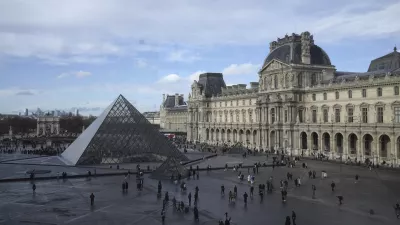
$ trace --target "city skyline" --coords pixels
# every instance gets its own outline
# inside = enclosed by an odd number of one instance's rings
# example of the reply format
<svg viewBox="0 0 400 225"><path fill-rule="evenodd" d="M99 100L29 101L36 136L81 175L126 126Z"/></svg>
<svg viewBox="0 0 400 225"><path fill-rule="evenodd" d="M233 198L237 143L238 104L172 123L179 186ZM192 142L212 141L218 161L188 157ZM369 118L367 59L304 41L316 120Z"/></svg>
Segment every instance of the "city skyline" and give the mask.
<svg viewBox="0 0 400 225"><path fill-rule="evenodd" d="M257 0L249 2L235 1L203 1L199 4L180 1L158 2L156 7L137 1L115 2L90 0L73 3L44 1L42 5L10 1L0 3L0 75L2 79L0 86L0 113L6 114L39 108L69 110L77 107L83 115L98 115L121 93L142 112L157 110L162 101L162 94L181 93L187 98L191 84L201 72L222 72L228 85L240 83L248 84L253 81L258 81L258 71L269 51L269 43L284 34L299 33L308 30L315 36L319 44L327 53L338 70L343 71L366 72L371 60L391 52L396 44L399 48L400 26L392 22L399 20L400 3L393 0L377 1L318 1L308 0L300 4L295 1L267 2Z"/></svg>

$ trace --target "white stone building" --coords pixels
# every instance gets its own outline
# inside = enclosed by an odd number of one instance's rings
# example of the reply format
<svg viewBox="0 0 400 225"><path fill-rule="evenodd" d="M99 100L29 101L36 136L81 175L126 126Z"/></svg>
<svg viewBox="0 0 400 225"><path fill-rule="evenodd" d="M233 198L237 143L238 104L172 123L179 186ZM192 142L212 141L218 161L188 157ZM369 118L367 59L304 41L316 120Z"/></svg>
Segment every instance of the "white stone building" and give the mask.
<svg viewBox="0 0 400 225"><path fill-rule="evenodd" d="M188 140L216 144L224 143L229 144L240 142L252 149L269 150L283 150L291 154L300 154L323 153L334 158L341 157L362 160L369 159L375 162L400 163L400 98L399 94L400 78L400 55L396 48L391 53L371 61L367 72L341 72L336 70L325 51L314 43L313 36L308 32L304 32L300 35L294 34L270 43L270 51L259 72L259 82L253 82L248 89L242 84L226 87L222 74L208 73L200 75L198 82L193 83L188 103Z"/></svg>
<svg viewBox="0 0 400 225"><path fill-rule="evenodd" d="M174 94L176 95L163 95L163 101L160 107L160 127L162 132L181 133L185 133L186 135L187 129L187 121L188 117L187 110L187 105L184 99L184 95Z"/></svg>

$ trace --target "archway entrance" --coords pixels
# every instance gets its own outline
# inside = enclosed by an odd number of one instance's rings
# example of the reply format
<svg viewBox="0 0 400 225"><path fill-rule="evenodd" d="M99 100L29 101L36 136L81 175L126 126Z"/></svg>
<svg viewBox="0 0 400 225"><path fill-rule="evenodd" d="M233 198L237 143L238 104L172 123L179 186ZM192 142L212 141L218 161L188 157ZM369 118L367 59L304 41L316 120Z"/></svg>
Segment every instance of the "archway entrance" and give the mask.
<svg viewBox="0 0 400 225"><path fill-rule="evenodd" d="M388 157L388 152L390 152L390 140L389 136L385 135L381 135L379 139L380 152L380 156L385 158Z"/></svg>
<svg viewBox="0 0 400 225"><path fill-rule="evenodd" d="M301 144L300 148L302 149L306 149L308 148L307 143L307 134L304 132L303 132L300 134Z"/></svg>
<svg viewBox="0 0 400 225"><path fill-rule="evenodd" d="M324 133L323 135L324 151L330 151L330 135L328 133Z"/></svg>
<svg viewBox="0 0 400 225"><path fill-rule="evenodd" d="M214 141L214 134L215 136L214 131L212 128L210 134L211 138L210 136L211 141Z"/></svg>
<svg viewBox="0 0 400 225"><path fill-rule="evenodd" d="M243 145L243 140L244 132L245 131L241 130L239 132L239 143L240 141Z"/></svg>
<svg viewBox="0 0 400 225"><path fill-rule="evenodd" d="M219 129L216 129L216 136L215 140L218 142L220 137L219 136L220 134Z"/></svg>
<svg viewBox="0 0 400 225"><path fill-rule="evenodd" d="M209 129L206 129L206 140L208 141L210 137L209 138L210 134Z"/></svg>
<svg viewBox="0 0 400 225"><path fill-rule="evenodd" d="M364 153L366 156L371 156L372 146L373 139L371 135L369 134L365 134L367 135L364 135L363 139L363 143Z"/></svg>
<svg viewBox="0 0 400 225"><path fill-rule="evenodd" d="M348 148L350 152L350 154L357 154L357 144L358 140L357 136L353 133L352 132L349 136L348 141L349 139L348 144Z"/></svg>
<svg viewBox="0 0 400 225"><path fill-rule="evenodd" d="M247 148L248 146L251 142L250 141L250 136L251 132L248 130L246 130L246 136L245 140L246 138L246 142Z"/></svg>
<svg viewBox="0 0 400 225"><path fill-rule="evenodd" d="M225 140L225 131L223 128L221 131L221 140L224 144Z"/></svg>
<svg viewBox="0 0 400 225"><path fill-rule="evenodd" d="M236 143L237 143L237 130L233 130L233 142Z"/></svg>
<svg viewBox="0 0 400 225"><path fill-rule="evenodd" d="M335 137L336 149L338 153L343 153L343 135L341 133L337 133Z"/></svg>
<svg viewBox="0 0 400 225"><path fill-rule="evenodd" d="M312 139L312 149L314 150L318 150L318 146L319 148L318 144L319 140L318 142L318 134L315 132L314 131L311 135Z"/></svg>
<svg viewBox="0 0 400 225"><path fill-rule="evenodd" d="M257 145L257 132L255 129L253 132L253 142L252 140L254 147Z"/></svg>

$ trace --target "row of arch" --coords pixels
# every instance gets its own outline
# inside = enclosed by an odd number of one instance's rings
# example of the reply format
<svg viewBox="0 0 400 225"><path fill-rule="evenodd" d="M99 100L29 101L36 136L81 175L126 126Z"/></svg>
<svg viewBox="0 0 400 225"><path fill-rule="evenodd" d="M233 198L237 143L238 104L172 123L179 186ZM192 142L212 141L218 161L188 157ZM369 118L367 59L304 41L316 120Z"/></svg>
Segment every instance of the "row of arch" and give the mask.
<svg viewBox="0 0 400 225"><path fill-rule="evenodd" d="M331 146L331 136L328 132L322 133L322 142L317 132L311 132L311 146L308 146L308 137L306 132L300 132L300 149L306 149L328 151L328 152L332 151L337 153L352 154L358 154L360 153L365 156L373 156L376 143L372 135L366 133L360 140L356 134L350 133L347 137L347 152L344 152L345 147L344 144L344 138L343 134L339 133L335 133L333 136L334 140L333 142L334 146ZM380 157L390 157L392 153L391 148L391 139L387 134L382 134L376 139L379 143L377 151ZM397 157L400 157L400 136L396 139ZM359 140L361 142L361 149L360 149Z"/></svg>
<svg viewBox="0 0 400 225"><path fill-rule="evenodd" d="M249 131L251 130L235 129L227 129L221 128L223 129L215 128L217 129L211 128L212 129L207 128L206 131L206 141L227 142L235 143L239 142L247 144L251 144L255 145L257 141L257 130Z"/></svg>

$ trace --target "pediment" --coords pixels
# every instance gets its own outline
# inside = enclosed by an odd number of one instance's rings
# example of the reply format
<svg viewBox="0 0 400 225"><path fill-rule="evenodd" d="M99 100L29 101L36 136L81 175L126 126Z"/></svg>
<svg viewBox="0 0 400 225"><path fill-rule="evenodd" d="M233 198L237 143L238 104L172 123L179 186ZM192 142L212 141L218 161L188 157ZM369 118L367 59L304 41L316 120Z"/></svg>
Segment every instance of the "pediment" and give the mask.
<svg viewBox="0 0 400 225"><path fill-rule="evenodd" d="M289 65L278 60L274 59L275 60L272 60L266 65L262 68L260 72L265 71L270 71L275 70L284 69L289 67Z"/></svg>

